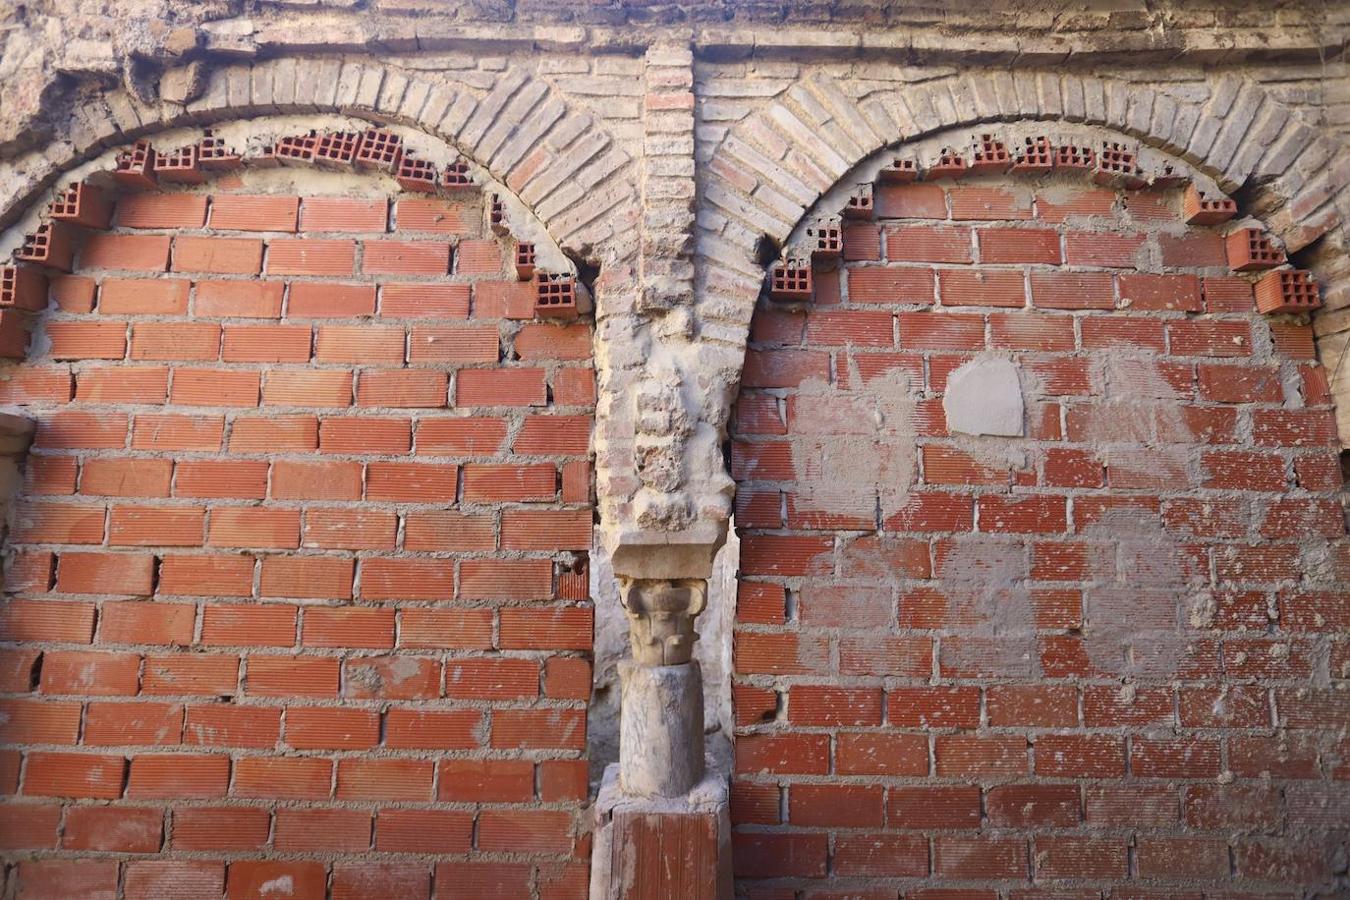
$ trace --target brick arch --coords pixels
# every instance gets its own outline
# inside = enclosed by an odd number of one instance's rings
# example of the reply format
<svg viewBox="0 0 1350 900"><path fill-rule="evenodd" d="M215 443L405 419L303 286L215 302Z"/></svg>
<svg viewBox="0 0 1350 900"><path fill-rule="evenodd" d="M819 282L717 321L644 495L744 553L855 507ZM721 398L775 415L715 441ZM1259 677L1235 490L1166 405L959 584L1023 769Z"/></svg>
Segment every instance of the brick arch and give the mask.
<svg viewBox="0 0 1350 900"><path fill-rule="evenodd" d="M9 225L67 173L109 147L178 127L197 126L262 114L341 113L379 123L395 123L415 128L446 142L512 191L537 215L565 252L594 260L627 256L633 237L617 222L631 215L637 199L628 157L590 116L573 110L547 84L518 69L506 69L481 102L469 92L382 65L330 58L288 58L214 68L200 97L186 104L145 104L123 88L85 99L73 112L64 132L52 137L46 148L0 166L0 225ZM606 192L592 190L602 184L612 187Z"/></svg>
<svg viewBox="0 0 1350 900"><path fill-rule="evenodd" d="M377 181L365 196L286 197L225 177L196 188L119 193L111 226L91 208L72 274L53 274L54 304L41 287L20 305L43 307L29 360L0 372L0 403L38 423L7 547L6 597L0 605L5 783L0 830L21 835L17 879L78 895L162 896L170 883L241 894L286 877L299 893L384 891L427 900L434 882L514 895L583 896L588 878L583 842L592 611L584 568L591 543L590 434L595 399L591 324L531 322L533 289L512 268L510 236L492 234L476 189L461 220L416 193L390 234L389 195Z"/></svg>
<svg viewBox="0 0 1350 900"><path fill-rule="evenodd" d="M812 299L760 296L730 435L741 565L734 639L735 768L732 781L735 870L744 892L988 895L1068 889L1059 880L1091 880L1091 893L1251 890L1268 879L1312 891L1335 882L1336 836L1313 810L1345 793L1311 749L1296 777L1275 760L1276 746L1330 747L1329 717L1304 707L1334 697L1281 667L1246 668L1272 640L1311 652L1291 664L1312 671L1320 652L1341 652L1343 573L1295 564L1263 571L1259 558L1310 559L1348 549L1337 494L1342 488L1325 373L1314 361L1309 325L1256 313L1248 277L1234 274L1217 229L1184 219L1177 190L1139 192L1000 174L977 179L904 183L844 227L842 263L822 262ZM1253 839L1233 837L1239 797L1288 807ZM990 425L991 394L1017 385L1012 427ZM1234 614L1242 596L1271 607L1255 633ZM1288 853L1308 863L1275 871L1261 860ZM982 370L987 379L974 403L966 380ZM1161 802L1156 819L1142 812L1146 796Z"/></svg>
<svg viewBox="0 0 1350 900"><path fill-rule="evenodd" d="M703 199L725 217L718 228L702 223L698 255L701 313L728 339L743 338L763 279L754 257L761 234L782 243L823 194L880 151L952 130L1020 120L1063 121L1098 126L1131 137L1185 161L1229 192L1253 185L1248 211L1265 217L1268 227L1296 252L1326 234L1339 246L1345 241L1336 194L1350 181L1350 154L1305 124L1257 84L1231 75L1217 80L1207 103L1188 102L1122 81L1060 73L1019 71L966 74L855 100L833 78L821 72L797 82L767 108L733 127L712 153L722 164L709 168Z"/></svg>

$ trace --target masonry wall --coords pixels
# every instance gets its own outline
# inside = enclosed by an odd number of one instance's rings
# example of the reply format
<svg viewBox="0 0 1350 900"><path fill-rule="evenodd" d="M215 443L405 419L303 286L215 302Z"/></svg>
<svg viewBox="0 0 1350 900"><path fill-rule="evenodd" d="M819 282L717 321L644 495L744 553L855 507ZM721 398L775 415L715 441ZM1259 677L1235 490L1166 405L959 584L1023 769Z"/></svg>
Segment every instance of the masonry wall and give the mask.
<svg viewBox="0 0 1350 900"><path fill-rule="evenodd" d="M51 278L51 308L38 322L28 361L0 371L0 399L38 422L9 541L0 649L0 842L9 859L7 890L20 897L274 897L584 897L589 843L581 811L587 797L586 729L592 623L586 572L592 513L589 441L595 397L590 324L534 321L534 283L516 280L513 241L488 231L487 196L473 188L444 197L389 192L390 178L309 174L305 196L224 174L200 187L121 193L111 229L78 229L73 273Z"/></svg>
<svg viewBox="0 0 1350 900"><path fill-rule="evenodd" d="M1336 493L1342 485L1327 386L1305 319L1256 313L1250 275L1232 271L1218 227L1186 226L1180 189L1119 190L1058 173L875 185L874 214L843 224L843 262L816 261L810 301L774 303L767 289L757 308L731 432L742 562L735 632L733 817L738 888L751 898L930 898L1330 896L1344 890L1346 674L1346 540ZM948 428L944 399L957 373L994 358L1013 362L1026 409L1016 437L972 436ZM963 401L990 418L999 401L993 393Z"/></svg>

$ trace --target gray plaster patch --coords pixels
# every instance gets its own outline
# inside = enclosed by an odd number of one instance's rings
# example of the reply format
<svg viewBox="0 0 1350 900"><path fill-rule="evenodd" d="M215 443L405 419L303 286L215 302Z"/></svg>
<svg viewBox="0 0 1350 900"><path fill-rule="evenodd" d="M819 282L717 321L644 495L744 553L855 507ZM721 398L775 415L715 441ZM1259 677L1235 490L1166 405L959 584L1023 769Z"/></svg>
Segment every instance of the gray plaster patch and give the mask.
<svg viewBox="0 0 1350 900"><path fill-rule="evenodd" d="M1042 674L1029 581L1031 573L1028 549L1020 538L975 534L956 536L937 569L941 591L947 601L946 618L954 636L943 639L942 655L944 668L953 666L967 677L1038 677Z"/></svg>
<svg viewBox="0 0 1350 900"><path fill-rule="evenodd" d="M1154 513L1124 508L1110 511L1083 532L1092 541L1105 541L1104 549L1113 559L1085 593L1084 649L1094 667L1117 677L1169 678L1177 675L1198 632L1212 626L1214 603L1211 593L1205 589L1205 574L1189 561L1173 535L1166 534Z"/></svg>
<svg viewBox="0 0 1350 900"><path fill-rule="evenodd" d="M977 435L1016 437L1023 435L1025 406L1016 365L1006 358L994 356L978 357L963 365L949 376L943 402L948 431Z"/></svg>

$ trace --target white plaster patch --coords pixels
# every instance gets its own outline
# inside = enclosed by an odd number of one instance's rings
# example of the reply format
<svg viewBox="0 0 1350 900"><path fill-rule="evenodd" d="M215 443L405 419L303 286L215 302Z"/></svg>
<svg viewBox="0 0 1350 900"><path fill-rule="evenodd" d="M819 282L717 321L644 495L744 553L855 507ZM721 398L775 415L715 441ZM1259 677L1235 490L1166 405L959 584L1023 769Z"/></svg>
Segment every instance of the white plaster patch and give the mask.
<svg viewBox="0 0 1350 900"><path fill-rule="evenodd" d="M1016 437L1024 435L1025 406L1016 366L1009 359L985 355L963 365L949 376L943 403L949 431L977 435Z"/></svg>

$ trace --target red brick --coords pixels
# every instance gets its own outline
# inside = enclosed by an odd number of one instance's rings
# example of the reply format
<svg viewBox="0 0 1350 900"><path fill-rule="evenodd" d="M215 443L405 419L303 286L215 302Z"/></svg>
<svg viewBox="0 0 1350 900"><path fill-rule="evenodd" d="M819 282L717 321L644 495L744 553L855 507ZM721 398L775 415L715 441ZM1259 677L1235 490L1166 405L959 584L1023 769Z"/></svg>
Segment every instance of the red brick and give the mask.
<svg viewBox="0 0 1350 900"><path fill-rule="evenodd" d="M991 824L997 827L1029 828L1070 827L1077 825L1080 820L1079 810L1080 802L1078 786L1065 784L1009 784L992 788L987 792L986 805Z"/></svg>
<svg viewBox="0 0 1350 900"><path fill-rule="evenodd" d="M321 862L293 860L279 861L253 860L235 860L228 865L226 900L249 900L266 896L272 890L268 886L280 883L289 884L294 900L322 900L326 891L327 877L325 864Z"/></svg>
<svg viewBox="0 0 1350 900"><path fill-rule="evenodd" d="M417 231L466 235L473 234L480 226L480 209L476 204L458 200L431 198L406 198L396 201L394 214L397 231Z"/></svg>
<svg viewBox="0 0 1350 900"><path fill-rule="evenodd" d="M465 319L469 316L470 288L468 284L441 284L409 283L383 285L380 290L380 316L387 317ZM517 289L531 288L529 314L521 317L528 318L533 314L533 296L532 285L525 284ZM508 287L522 285L517 282L511 282ZM486 316L480 308L480 317ZM485 286L480 284L480 294Z"/></svg>
<svg viewBox="0 0 1350 900"><path fill-rule="evenodd" d="M174 849L219 851L224 850L261 850L267 840L270 824L270 814L265 808L244 806L228 807L194 807L177 808L173 812L172 845Z"/></svg>
<svg viewBox="0 0 1350 900"><path fill-rule="evenodd" d="M144 676L142 682L142 693L149 695L210 695L227 696L236 693L238 677L239 659L233 655L203 655L151 656L146 658Z"/></svg>
<svg viewBox="0 0 1350 900"><path fill-rule="evenodd" d="M1027 741L1022 736L1002 736L946 735L937 737L935 747L936 771L939 776L994 777L1024 775L1027 771Z"/></svg>
<svg viewBox="0 0 1350 900"><path fill-rule="evenodd" d="M456 327L437 325L420 325L412 327L408 347L408 358L410 363L426 363L441 362L470 363L479 362L496 363L500 355L498 329L494 326L468 326Z"/></svg>
<svg viewBox="0 0 1350 900"><path fill-rule="evenodd" d="M173 272L249 275L261 272L263 256L263 241L245 238L201 237L179 235L174 239L173 256Z"/></svg>
<svg viewBox="0 0 1350 900"><path fill-rule="evenodd" d="M893 261L951 263L968 263L973 261L973 242L971 229L963 227L943 226L901 226L886 229L887 259Z"/></svg>
<svg viewBox="0 0 1350 900"><path fill-rule="evenodd" d="M184 860L159 860L149 859L128 861L124 883L124 897L128 900L153 900L178 893L186 895L190 892L196 892L195 896L216 897L223 893L225 881L225 867L223 862Z"/></svg>
<svg viewBox="0 0 1350 900"><path fill-rule="evenodd" d="M126 506L112 508L109 518L108 543L113 546L201 546L204 510L184 507L162 507Z"/></svg>
<svg viewBox="0 0 1350 900"><path fill-rule="evenodd" d="M45 326L50 343L49 355L55 360L72 359L121 359L125 356L127 343L127 329L125 323L51 322Z"/></svg>
<svg viewBox="0 0 1350 900"><path fill-rule="evenodd" d="M267 380L262 390L263 403L269 405L304 407L346 407L352 403L353 373L348 371L320 370L291 370L273 369L267 373Z"/></svg>
<svg viewBox="0 0 1350 900"><path fill-rule="evenodd" d="M324 799L330 797L333 761L314 757L287 757L243 756L236 763L232 792L233 796L278 799Z"/></svg>
<svg viewBox="0 0 1350 900"><path fill-rule="evenodd" d="M327 282L292 282L286 308L287 318L349 318L375 315L376 295L375 284L338 284Z"/></svg>
<svg viewBox="0 0 1350 900"><path fill-rule="evenodd" d="M835 763L836 771L842 775L922 776L929 774L929 754L927 738L922 734L870 733L840 733ZM812 774L808 764L802 774ZM746 771L739 766L740 756L738 751L738 770ZM827 764L827 760L821 759L822 764Z"/></svg>
<svg viewBox="0 0 1350 900"><path fill-rule="evenodd" d="M115 860L46 859L24 861L18 865L11 880L18 888L21 900L65 900L76 897L86 900L113 900L117 896L118 878L118 866Z"/></svg>
<svg viewBox="0 0 1350 900"><path fill-rule="evenodd" d="M187 313L190 282L178 279L105 279L100 286L99 297L99 313L110 315L183 315Z"/></svg>
<svg viewBox="0 0 1350 900"><path fill-rule="evenodd" d="M454 810L399 809L382 809L377 816L375 849L385 852L389 851L446 854L466 852L471 846L473 827L473 813Z"/></svg>
<svg viewBox="0 0 1350 900"><path fill-rule="evenodd" d="M1028 873L1026 840L1020 837L1006 837L947 835L935 837L933 844L933 873L939 877L970 879L1026 879Z"/></svg>
<svg viewBox="0 0 1350 900"><path fill-rule="evenodd" d="M214 360L220 357L221 326L213 323L182 323L140 323L132 326L132 333L129 358L139 360Z"/></svg>
<svg viewBox="0 0 1350 900"><path fill-rule="evenodd" d="M1192 275L1121 274L1118 279L1121 307L1138 311L1169 311L1202 312L1199 278Z"/></svg>
<svg viewBox="0 0 1350 900"><path fill-rule="evenodd" d="M412 444L412 424L410 419L397 418L355 417L325 417L320 424L320 451L349 454L398 454L410 452Z"/></svg>
<svg viewBox="0 0 1350 900"><path fill-rule="evenodd" d="M268 749L275 746L280 736L281 724L281 709L210 703L188 707L182 742L189 745L234 748L242 747Z"/></svg>
<svg viewBox="0 0 1350 900"><path fill-rule="evenodd" d="M56 582L57 590L64 593L140 595L150 595L154 578L154 556L140 554L117 554L68 552L61 553Z"/></svg>
<svg viewBox="0 0 1350 900"><path fill-rule="evenodd" d="M308 548L337 549L381 549L392 550L395 544L397 527L397 516L391 513L378 511L335 509L311 509L306 513L304 539L304 546Z"/></svg>
<svg viewBox="0 0 1350 900"><path fill-rule="evenodd" d="M24 782L24 794L32 796L51 796L77 798L118 799L122 794L126 760L120 756L33 751L28 754Z"/></svg>
<svg viewBox="0 0 1350 900"><path fill-rule="evenodd" d="M204 227L207 210L207 196L203 194L145 192L123 194L117 199L116 224L124 228L172 229L176 228L195 229Z"/></svg>
<svg viewBox="0 0 1350 900"><path fill-rule="evenodd" d="M403 364L405 356L405 332L401 326L319 326L315 345L315 361L330 363Z"/></svg>
<svg viewBox="0 0 1350 900"><path fill-rule="evenodd" d="M127 798L146 799L195 799L224 797L229 782L230 758L223 755L170 754L138 755L131 760L126 792Z"/></svg>
<svg viewBox="0 0 1350 900"><path fill-rule="evenodd" d="M874 190L874 205L877 216L883 218L918 218L947 219L947 204L945 190L938 184L878 184Z"/></svg>
<svg viewBox="0 0 1350 900"><path fill-rule="evenodd" d="M223 416L151 415L136 415L132 429L132 450L220 451L223 443L224 421Z"/></svg>
<svg viewBox="0 0 1350 900"><path fill-rule="evenodd" d="M354 241L348 240L291 239L283 238L269 241L266 268L268 274L332 276L350 276L354 273L356 245Z"/></svg>
<svg viewBox="0 0 1350 900"><path fill-rule="evenodd" d="M127 235L91 233L85 238L79 257L80 268L98 268L164 272L168 267L171 237L167 235Z"/></svg>
<svg viewBox="0 0 1350 900"><path fill-rule="evenodd" d="M196 609L191 604L128 602L105 602L102 607L100 642L118 644L161 644L186 645L191 643ZM158 591L161 595L169 593L164 584L164 575L161 571Z"/></svg>
<svg viewBox="0 0 1350 900"><path fill-rule="evenodd" d="M203 609L201 643L205 646L274 646L289 647L295 644L297 613L296 607L273 604L262 605L248 604L212 604Z"/></svg>
<svg viewBox="0 0 1350 900"><path fill-rule="evenodd" d="M258 405L260 373L223 369L180 368L174 368L173 383L170 393L170 402L184 405L207 406L253 407Z"/></svg>
<svg viewBox="0 0 1350 900"><path fill-rule="evenodd" d="M389 204L386 198L365 199L358 198L316 196L303 198L300 211L299 226L301 231L320 231L384 232L388 226Z"/></svg>
<svg viewBox="0 0 1350 900"><path fill-rule="evenodd" d="M282 232L295 232L297 225L299 198L275 195L254 195L218 194L212 196L211 204L210 227L215 230Z"/></svg>
<svg viewBox="0 0 1350 900"><path fill-rule="evenodd" d="M196 281L194 311L198 317L209 317L280 318L285 286L283 282L239 281L235 280L223 281Z"/></svg>
<svg viewBox="0 0 1350 900"><path fill-rule="evenodd" d="M96 285L95 279L85 276L61 275L49 278L50 295L59 311L73 313L87 313L93 310Z"/></svg>
<svg viewBox="0 0 1350 900"><path fill-rule="evenodd" d="M252 593L254 559L247 556L195 555L166 555L162 561L159 576L159 593L163 595L202 596L247 596Z"/></svg>
<svg viewBox="0 0 1350 900"><path fill-rule="evenodd" d="M1115 307L1113 280L1110 274L1094 272L1032 272L1030 276L1031 303L1035 307L1046 309L1082 310L1087 309L1111 309Z"/></svg>
<svg viewBox="0 0 1350 900"><path fill-rule="evenodd" d="M336 797L347 800L401 800L426 802L432 799L433 766L430 762L411 759L379 759L352 757L339 760Z"/></svg>
<svg viewBox="0 0 1350 900"><path fill-rule="evenodd" d="M163 404L168 392L169 368L162 366L110 366L82 371L77 375L76 400L99 403Z"/></svg>
<svg viewBox="0 0 1350 900"><path fill-rule="evenodd" d="M952 219L957 220L971 220L1028 219L1032 217L1031 197L1020 188L1010 189L992 187L956 186L949 191Z"/></svg>
<svg viewBox="0 0 1350 900"><path fill-rule="evenodd" d="M537 609L503 608L500 613L500 647L507 649L591 650L593 642L593 610L585 608Z"/></svg>
<svg viewBox="0 0 1350 900"><path fill-rule="evenodd" d="M973 306L992 306L1020 308L1025 305L1025 288L1021 272L945 270L939 271L939 290L943 305Z"/></svg>
<svg viewBox="0 0 1350 900"><path fill-rule="evenodd" d="M340 665L338 660L331 658L250 655L246 675L246 692L251 695L270 696L336 697L338 692Z"/></svg>
<svg viewBox="0 0 1350 900"><path fill-rule="evenodd" d="M458 407L479 406L543 406L548 402L543 370L530 368L509 368L505 369L461 369L455 374L454 405Z"/></svg>
<svg viewBox="0 0 1350 900"><path fill-rule="evenodd" d="M362 246L362 273L373 274L447 275L450 265L450 245L443 242L382 240L378 241L363 241Z"/></svg>
<svg viewBox="0 0 1350 900"><path fill-rule="evenodd" d="M312 708L301 707L287 710L285 740L291 747L298 749L368 750L380 743L380 714L375 710Z"/></svg>
<svg viewBox="0 0 1350 900"><path fill-rule="evenodd" d="M45 417L39 424L34 443L36 447L47 449L120 449L125 446L127 430L127 417L121 414L78 412L66 411Z"/></svg>
<svg viewBox="0 0 1350 900"><path fill-rule="evenodd" d="M306 362L310 359L311 329L306 325L224 325L223 330L223 344L222 359L227 362Z"/></svg>
<svg viewBox="0 0 1350 900"><path fill-rule="evenodd" d="M1144 249L1145 239L1143 235L1106 232L1071 232L1065 236L1065 260L1069 265L1123 268L1139 267Z"/></svg>
<svg viewBox="0 0 1350 900"><path fill-rule="evenodd" d="M293 549L299 547L300 515L298 510L274 509L259 507L217 507L212 509L208 532L208 544L212 546L257 547Z"/></svg>
<svg viewBox="0 0 1350 900"><path fill-rule="evenodd" d="M350 599L352 595L354 560L322 556L299 556L295 557L269 556L263 559L261 578L261 595L267 597L295 597L329 599Z"/></svg>
<svg viewBox="0 0 1350 900"><path fill-rule="evenodd" d="M1060 236L1058 232L1046 229L1008 228L982 228L977 231L979 237L980 259L982 263L1003 264L1031 263L1056 265L1061 262Z"/></svg>

